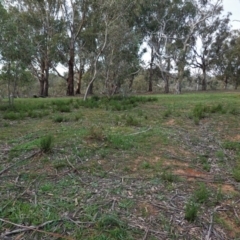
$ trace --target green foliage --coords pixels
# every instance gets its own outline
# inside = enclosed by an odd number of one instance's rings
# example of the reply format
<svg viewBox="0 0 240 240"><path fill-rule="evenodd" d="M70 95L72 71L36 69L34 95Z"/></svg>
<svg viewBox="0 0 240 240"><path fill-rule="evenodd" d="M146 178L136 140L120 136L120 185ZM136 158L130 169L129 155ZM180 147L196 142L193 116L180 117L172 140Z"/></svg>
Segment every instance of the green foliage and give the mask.
<svg viewBox="0 0 240 240"><path fill-rule="evenodd" d="M193 117L197 119L201 119L205 117L207 112L208 112L208 107L201 105L203 104L198 104L194 107L193 112Z"/></svg>
<svg viewBox="0 0 240 240"><path fill-rule="evenodd" d="M191 201L190 201L186 204L185 209L185 219L190 222L193 222L197 217L199 206L195 203Z"/></svg>
<svg viewBox="0 0 240 240"><path fill-rule="evenodd" d="M237 151L240 151L240 142L235 142L227 141L223 143L223 147L226 149Z"/></svg>
<svg viewBox="0 0 240 240"><path fill-rule="evenodd" d="M214 199L215 203L215 204L219 204L224 197L224 194L222 192L222 187L220 186L217 190L217 192L215 196L215 201Z"/></svg>
<svg viewBox="0 0 240 240"><path fill-rule="evenodd" d="M164 181L173 182L177 181L178 177L175 175L170 171L167 171L167 170L163 172L161 176L161 177Z"/></svg>
<svg viewBox="0 0 240 240"><path fill-rule="evenodd" d="M53 139L52 135L48 135L46 136L42 138L41 137L40 144L40 148L42 152L47 153L51 151L53 147Z"/></svg>
<svg viewBox="0 0 240 240"><path fill-rule="evenodd" d="M223 105L221 103L217 103L219 104L211 106L209 108L209 112L212 113L216 113L225 114L227 112Z"/></svg>
<svg viewBox="0 0 240 240"><path fill-rule="evenodd" d="M239 115L239 111L236 107L232 107L232 106L228 109L228 113L234 115Z"/></svg>
<svg viewBox="0 0 240 240"><path fill-rule="evenodd" d="M200 163L202 164L204 170L208 171L209 172L211 168L211 166L209 162L208 161L207 157L204 155L202 155L198 158L200 159Z"/></svg>
<svg viewBox="0 0 240 240"><path fill-rule="evenodd" d="M208 116L211 114L217 113L224 114L227 112L224 108L222 104L219 103L219 104L211 106L209 106L201 104L197 104L193 109L191 117L193 118L195 124L198 125L200 120Z"/></svg>
<svg viewBox="0 0 240 240"><path fill-rule="evenodd" d="M123 199L123 200L119 202L119 207L125 209L129 209L133 207L134 207L134 201L131 199Z"/></svg>
<svg viewBox="0 0 240 240"><path fill-rule="evenodd" d="M205 184L204 183L200 183L198 188L195 191L193 195L193 198L195 202L200 203L206 203L209 198L210 194L210 193Z"/></svg>
<svg viewBox="0 0 240 240"><path fill-rule="evenodd" d="M172 113L173 112L169 109L163 112L163 116L164 118L168 118Z"/></svg>
<svg viewBox="0 0 240 240"><path fill-rule="evenodd" d="M99 220L98 223L99 227L104 228L115 227L119 227L123 226L123 224L120 219L116 216L111 214L107 214L103 215Z"/></svg>
<svg viewBox="0 0 240 240"><path fill-rule="evenodd" d="M3 119L14 120L21 120L25 118L25 117L24 113L20 112L22 113L12 112L5 112L7 113L3 114Z"/></svg>
<svg viewBox="0 0 240 240"><path fill-rule="evenodd" d="M43 192L49 192L53 190L54 189L54 185L50 183L47 183L43 185L40 187L40 190Z"/></svg>
<svg viewBox="0 0 240 240"><path fill-rule="evenodd" d="M64 112L71 112L71 108L67 105L60 105L58 106L57 107L57 111Z"/></svg>
<svg viewBox="0 0 240 240"><path fill-rule="evenodd" d="M53 122L59 123L63 122L67 122L68 120L68 118L60 115L58 115L53 118Z"/></svg>
<svg viewBox="0 0 240 240"><path fill-rule="evenodd" d="M149 162L145 161L141 164L142 166L142 168L147 169L151 168L151 164Z"/></svg>
<svg viewBox="0 0 240 240"><path fill-rule="evenodd" d="M133 137L129 136L124 136L121 134L112 134L107 136L107 142L108 142L110 147L116 149L128 150L132 148L134 146L133 141Z"/></svg>
<svg viewBox="0 0 240 240"><path fill-rule="evenodd" d="M131 109L137 106L139 102L140 103L144 103L157 101L157 98L151 97L138 97L134 96L130 97L116 96L109 97L104 97L93 96L93 97L88 99L85 101L79 101L79 105L88 108L104 108L108 110L117 111L122 111Z"/></svg>
<svg viewBox="0 0 240 240"><path fill-rule="evenodd" d="M88 132L87 134L87 138L93 140L102 141L106 139L106 137L104 133L102 128L98 126L91 126L91 127Z"/></svg>
<svg viewBox="0 0 240 240"><path fill-rule="evenodd" d="M221 150L220 150L216 152L216 156L219 160L220 162L224 162L225 156L224 152Z"/></svg>
<svg viewBox="0 0 240 240"><path fill-rule="evenodd" d="M30 110L29 112L28 110L28 117L33 118L41 118L46 116L50 114L49 113L48 111L43 111L39 112L39 111Z"/></svg>
<svg viewBox="0 0 240 240"><path fill-rule="evenodd" d="M238 182L240 182L240 167L236 167L238 168L234 168L232 172L232 175L234 179Z"/></svg>
<svg viewBox="0 0 240 240"><path fill-rule="evenodd" d="M125 116L126 126L139 126L140 124L138 120L132 116L131 115L127 115Z"/></svg>

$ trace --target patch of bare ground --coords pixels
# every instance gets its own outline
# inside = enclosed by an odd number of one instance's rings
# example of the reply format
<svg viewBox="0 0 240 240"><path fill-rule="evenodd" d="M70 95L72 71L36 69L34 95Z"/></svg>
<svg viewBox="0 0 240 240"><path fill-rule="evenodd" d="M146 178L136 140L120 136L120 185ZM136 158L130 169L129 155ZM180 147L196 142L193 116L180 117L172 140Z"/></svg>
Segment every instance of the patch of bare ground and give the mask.
<svg viewBox="0 0 240 240"><path fill-rule="evenodd" d="M175 160L167 159L167 160L165 159L162 163L163 166L171 166L175 168L175 167L179 168L180 167L188 167L189 165L189 163L180 161L181 160Z"/></svg>
<svg viewBox="0 0 240 240"><path fill-rule="evenodd" d="M150 164L152 166L153 166L158 163L161 163L162 161L160 157L145 157L141 156L139 157L134 160L129 162L128 166L131 170L132 171L134 172L139 171L143 163L146 162Z"/></svg>
<svg viewBox="0 0 240 240"><path fill-rule="evenodd" d="M235 186L230 184L224 184L226 183L218 184L214 183L212 184L208 184L213 187L217 190L220 189L222 193L227 194L234 194L234 195L238 194L238 192Z"/></svg>
<svg viewBox="0 0 240 240"><path fill-rule="evenodd" d="M195 154L194 153L189 151L190 150L186 150L183 146L177 146L179 147L173 146L168 146L166 150L165 151L166 154L170 157L172 156L182 158L186 160L190 158L194 157Z"/></svg>
<svg viewBox="0 0 240 240"><path fill-rule="evenodd" d="M240 212L239 209L234 208L233 210L229 209L228 211L224 211L218 212L217 219L218 223L227 230L229 237L228 239L239 239L240 235L240 227L239 220L240 222L239 216Z"/></svg>
<svg viewBox="0 0 240 240"><path fill-rule="evenodd" d="M173 172L177 175L183 176L189 178L189 179L196 178L200 178L198 177L206 179L208 178L207 174L204 173L193 169L191 168L187 168L185 169L175 169Z"/></svg>
<svg viewBox="0 0 240 240"><path fill-rule="evenodd" d="M172 126L175 125L175 119L171 119L167 121L164 125L168 126Z"/></svg>
<svg viewBox="0 0 240 240"><path fill-rule="evenodd" d="M239 142L240 140L240 134L233 134L232 136L228 136L227 139L227 140L235 142Z"/></svg>

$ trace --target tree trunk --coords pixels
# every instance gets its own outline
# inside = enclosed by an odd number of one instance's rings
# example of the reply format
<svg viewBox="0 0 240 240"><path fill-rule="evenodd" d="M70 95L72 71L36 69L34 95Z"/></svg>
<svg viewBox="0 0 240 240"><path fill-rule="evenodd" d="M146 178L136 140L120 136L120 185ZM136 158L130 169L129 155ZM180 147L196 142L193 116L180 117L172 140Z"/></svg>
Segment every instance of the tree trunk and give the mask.
<svg viewBox="0 0 240 240"><path fill-rule="evenodd" d="M93 82L92 82L89 87L88 95L89 93L89 95L93 95Z"/></svg>
<svg viewBox="0 0 240 240"><path fill-rule="evenodd" d="M43 96L44 94L44 77L43 77L39 80L40 86L39 96Z"/></svg>
<svg viewBox="0 0 240 240"><path fill-rule="evenodd" d="M228 77L226 75L224 78L224 88L226 91L228 84Z"/></svg>
<svg viewBox="0 0 240 240"><path fill-rule="evenodd" d="M48 93L49 83L47 76L45 79L44 90L44 92L43 96L46 97L48 97Z"/></svg>
<svg viewBox="0 0 240 240"><path fill-rule="evenodd" d="M165 94L169 93L169 76L170 72L169 74L170 70L170 59L168 59L167 69L167 73L165 75L165 79L164 80L165 84L164 89L164 93L167 93Z"/></svg>
<svg viewBox="0 0 240 240"><path fill-rule="evenodd" d="M69 96L73 96L74 94L74 48L71 48L69 52L70 58L68 62L68 72L67 85L68 83L67 88L67 95Z"/></svg>
<svg viewBox="0 0 240 240"><path fill-rule="evenodd" d="M203 70L202 88L202 91L206 91L207 89L206 75L206 69L204 65L202 70Z"/></svg>
<svg viewBox="0 0 240 240"><path fill-rule="evenodd" d="M129 82L129 87L128 87L130 92L132 92L132 87L134 79L134 77L136 76L132 75Z"/></svg>
<svg viewBox="0 0 240 240"><path fill-rule="evenodd" d="M169 78L167 75L166 78L164 82L165 84L164 89L164 93L167 93L165 94L169 93Z"/></svg>
<svg viewBox="0 0 240 240"><path fill-rule="evenodd" d="M235 80L235 84L234 89L237 90L238 86L238 80L236 76Z"/></svg>
<svg viewBox="0 0 240 240"><path fill-rule="evenodd" d="M41 76L39 80L40 86L39 96L43 96L44 94L44 89L45 75L44 77L45 73L44 75L45 69L45 63L42 59L41 64Z"/></svg>
<svg viewBox="0 0 240 240"><path fill-rule="evenodd" d="M44 85L44 90L43 95L44 97L48 97L49 80L49 68L48 63L49 62L45 63L45 70Z"/></svg>
<svg viewBox="0 0 240 240"><path fill-rule="evenodd" d="M153 64L154 60L153 47L151 47L151 57L150 68L149 77L148 92L152 92L153 90L153 82L152 84L153 80Z"/></svg>
<svg viewBox="0 0 240 240"><path fill-rule="evenodd" d="M181 85L184 73L184 68L183 66L179 66L178 70L178 74L176 86L176 92L177 94L181 94Z"/></svg>
<svg viewBox="0 0 240 240"><path fill-rule="evenodd" d="M78 82L76 92L76 94L81 94L81 83L84 70L84 67L82 66L79 71Z"/></svg>

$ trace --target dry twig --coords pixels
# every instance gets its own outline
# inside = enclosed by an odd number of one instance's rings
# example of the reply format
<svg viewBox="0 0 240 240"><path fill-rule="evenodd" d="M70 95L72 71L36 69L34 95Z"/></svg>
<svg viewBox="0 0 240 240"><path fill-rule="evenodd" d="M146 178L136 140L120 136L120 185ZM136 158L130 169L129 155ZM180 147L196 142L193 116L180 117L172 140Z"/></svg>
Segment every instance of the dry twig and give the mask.
<svg viewBox="0 0 240 240"><path fill-rule="evenodd" d="M51 232L47 232L42 230L39 230L39 228L42 228L48 224L50 224L57 221L63 221L61 220L56 220L48 221L37 226L25 226L18 224L12 222L4 219L0 218L0 221L3 222L13 225L21 229L17 229L10 232L7 232L1 235L1 237L9 236L18 233L30 231L34 231L42 233L56 237L61 238L63 238L67 240L74 240L74 239L68 236L63 236L63 235Z"/></svg>

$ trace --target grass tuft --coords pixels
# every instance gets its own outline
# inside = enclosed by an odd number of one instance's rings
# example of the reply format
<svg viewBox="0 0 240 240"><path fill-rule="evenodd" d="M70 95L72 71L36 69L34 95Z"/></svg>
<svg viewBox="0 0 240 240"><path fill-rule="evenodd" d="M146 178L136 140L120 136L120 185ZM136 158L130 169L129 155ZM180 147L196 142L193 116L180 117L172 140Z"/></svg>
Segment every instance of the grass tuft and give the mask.
<svg viewBox="0 0 240 240"><path fill-rule="evenodd" d="M50 135L48 135L44 137L40 140L40 148L42 152L47 153L51 151L53 147L53 137Z"/></svg>
<svg viewBox="0 0 240 240"><path fill-rule="evenodd" d="M210 194L210 193L205 184L204 183L200 183L198 188L196 189L194 193L193 198L197 203L204 203L208 201Z"/></svg>
<svg viewBox="0 0 240 240"><path fill-rule="evenodd" d="M185 219L190 222L196 221L195 220L197 217L199 206L195 203L191 201L190 201L186 204L185 209Z"/></svg>

